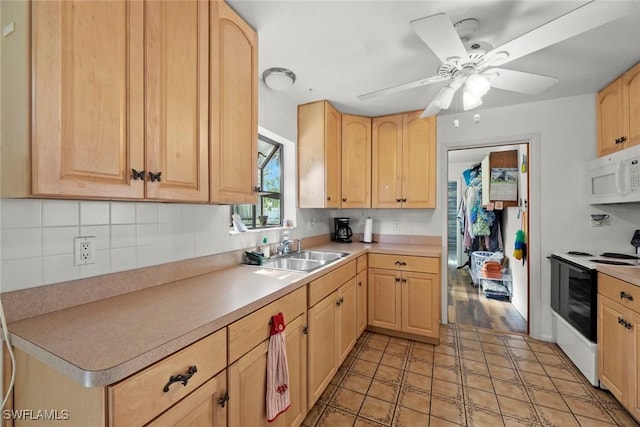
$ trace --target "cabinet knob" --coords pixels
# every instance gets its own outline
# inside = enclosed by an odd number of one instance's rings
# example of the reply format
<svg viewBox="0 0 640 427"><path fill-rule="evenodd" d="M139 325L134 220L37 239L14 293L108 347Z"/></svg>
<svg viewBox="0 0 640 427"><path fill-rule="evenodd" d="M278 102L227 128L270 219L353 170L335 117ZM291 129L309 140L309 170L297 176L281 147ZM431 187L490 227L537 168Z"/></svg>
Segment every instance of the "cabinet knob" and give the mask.
<svg viewBox="0 0 640 427"><path fill-rule="evenodd" d="M625 299L629 301L633 301L633 297L632 295L627 293L623 291L620 292L620 297L621 299Z"/></svg>
<svg viewBox="0 0 640 427"><path fill-rule="evenodd" d="M399 198L396 198L396 202L399 203L403 200Z"/></svg>
<svg viewBox="0 0 640 427"><path fill-rule="evenodd" d="M342 201L345 202L347 201L347 198L342 198Z"/></svg>
<svg viewBox="0 0 640 427"><path fill-rule="evenodd" d="M330 201L331 199L331 197L329 196L327 196L327 201Z"/></svg>
<svg viewBox="0 0 640 427"><path fill-rule="evenodd" d="M360 282L362 281L358 282L358 286L362 286L362 282Z"/></svg>
<svg viewBox="0 0 640 427"><path fill-rule="evenodd" d="M404 284L405 282L406 284L407 280L406 278L402 278L401 280Z"/></svg>
<svg viewBox="0 0 640 427"><path fill-rule="evenodd" d="M149 172L150 181L153 182L157 181L160 182L161 180L161 172L159 172L156 174L155 174L150 171Z"/></svg>
<svg viewBox="0 0 640 427"><path fill-rule="evenodd" d="M132 179L135 180L142 180L144 181L145 172L144 170L140 171L138 171L132 168Z"/></svg>
<svg viewBox="0 0 640 427"><path fill-rule="evenodd" d="M402 198L401 201L403 202L407 202L407 199L406 198Z"/></svg>
<svg viewBox="0 0 640 427"><path fill-rule="evenodd" d="M261 188L258 186L254 186L253 191L253 192L257 193L261 191Z"/></svg>
<svg viewBox="0 0 640 427"><path fill-rule="evenodd" d="M197 372L197 368L195 365L189 367L186 374L179 374L174 376L170 376L168 383L163 387L163 392L168 392L170 385L176 382L181 382L185 387L189 380Z"/></svg>
<svg viewBox="0 0 640 427"><path fill-rule="evenodd" d="M399 283L400 282L400 278L398 277L396 277L395 280L396 283Z"/></svg>
<svg viewBox="0 0 640 427"><path fill-rule="evenodd" d="M620 143L623 143L628 139L624 136L622 136L620 139Z"/></svg>
<svg viewBox="0 0 640 427"><path fill-rule="evenodd" d="M226 403L227 402L229 401L229 397L228 392L224 392L226 393L218 399L218 404L223 408L225 407Z"/></svg>

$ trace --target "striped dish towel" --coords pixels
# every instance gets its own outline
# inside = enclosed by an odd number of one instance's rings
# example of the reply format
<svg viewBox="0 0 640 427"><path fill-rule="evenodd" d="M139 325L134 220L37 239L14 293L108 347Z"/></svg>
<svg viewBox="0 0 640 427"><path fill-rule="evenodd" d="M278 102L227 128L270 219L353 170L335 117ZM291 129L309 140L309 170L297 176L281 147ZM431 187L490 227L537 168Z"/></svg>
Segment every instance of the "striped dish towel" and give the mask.
<svg viewBox="0 0 640 427"><path fill-rule="evenodd" d="M289 408L290 404L288 363L287 359L285 337L284 331L285 329L284 317L282 313L272 316L271 331L267 359L267 389L266 398L267 418L268 422L274 421L278 416Z"/></svg>

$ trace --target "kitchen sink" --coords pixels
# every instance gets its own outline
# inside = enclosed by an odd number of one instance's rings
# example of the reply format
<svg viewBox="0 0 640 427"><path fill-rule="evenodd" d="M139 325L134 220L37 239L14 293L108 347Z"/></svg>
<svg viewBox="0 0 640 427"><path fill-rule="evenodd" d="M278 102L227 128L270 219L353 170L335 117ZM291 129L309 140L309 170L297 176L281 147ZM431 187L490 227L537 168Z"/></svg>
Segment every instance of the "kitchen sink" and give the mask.
<svg viewBox="0 0 640 427"><path fill-rule="evenodd" d="M336 252L316 251L300 251L302 252L291 253L290 258L296 259L311 260L327 262L333 261L338 259L343 258L349 254L347 253Z"/></svg>
<svg viewBox="0 0 640 427"><path fill-rule="evenodd" d="M300 252L295 252L285 256L270 259L265 262L259 267L275 269L308 272L312 271L336 261L348 255L348 253L319 251L302 251Z"/></svg>

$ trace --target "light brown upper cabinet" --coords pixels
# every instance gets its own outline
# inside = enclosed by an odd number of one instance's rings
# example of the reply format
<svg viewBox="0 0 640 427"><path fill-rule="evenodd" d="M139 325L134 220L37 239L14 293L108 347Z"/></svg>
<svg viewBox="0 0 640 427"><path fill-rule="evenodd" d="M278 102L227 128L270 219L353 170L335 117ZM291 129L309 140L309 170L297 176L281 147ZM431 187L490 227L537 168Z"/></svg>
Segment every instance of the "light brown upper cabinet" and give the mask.
<svg viewBox="0 0 640 427"><path fill-rule="evenodd" d="M372 125L372 208L434 208L436 204L436 120L435 116L420 119L421 110L407 113L373 118Z"/></svg>
<svg viewBox="0 0 640 427"><path fill-rule="evenodd" d="M333 107L329 102L324 100L298 106L298 208L339 208L341 201L341 176L341 152L342 118L340 112Z"/></svg>
<svg viewBox="0 0 640 427"><path fill-rule="evenodd" d="M640 62L598 93L596 106L597 112L597 155L600 157L640 143Z"/></svg>
<svg viewBox="0 0 640 427"><path fill-rule="evenodd" d="M367 117L343 114L342 119L342 187L341 208L371 208L371 118Z"/></svg>
<svg viewBox="0 0 640 427"><path fill-rule="evenodd" d="M210 98L210 127L211 202L229 204L255 204L257 196L257 149L258 127L257 119L258 75L257 69L258 59L258 38L256 32L223 1L216 1L211 3Z"/></svg>

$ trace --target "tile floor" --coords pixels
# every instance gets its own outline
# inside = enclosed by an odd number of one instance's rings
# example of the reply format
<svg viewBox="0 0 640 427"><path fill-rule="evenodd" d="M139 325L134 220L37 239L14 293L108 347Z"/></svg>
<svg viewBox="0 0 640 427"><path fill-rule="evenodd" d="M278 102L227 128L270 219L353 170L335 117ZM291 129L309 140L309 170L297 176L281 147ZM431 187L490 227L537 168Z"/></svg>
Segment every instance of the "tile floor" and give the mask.
<svg viewBox="0 0 640 427"><path fill-rule="evenodd" d="M609 393L593 388L556 346L521 336L457 325L444 325L441 329L441 344L437 346L365 332L303 423L305 427L378 426L416 427L459 426L555 426L564 427L634 426L638 425Z"/></svg>

